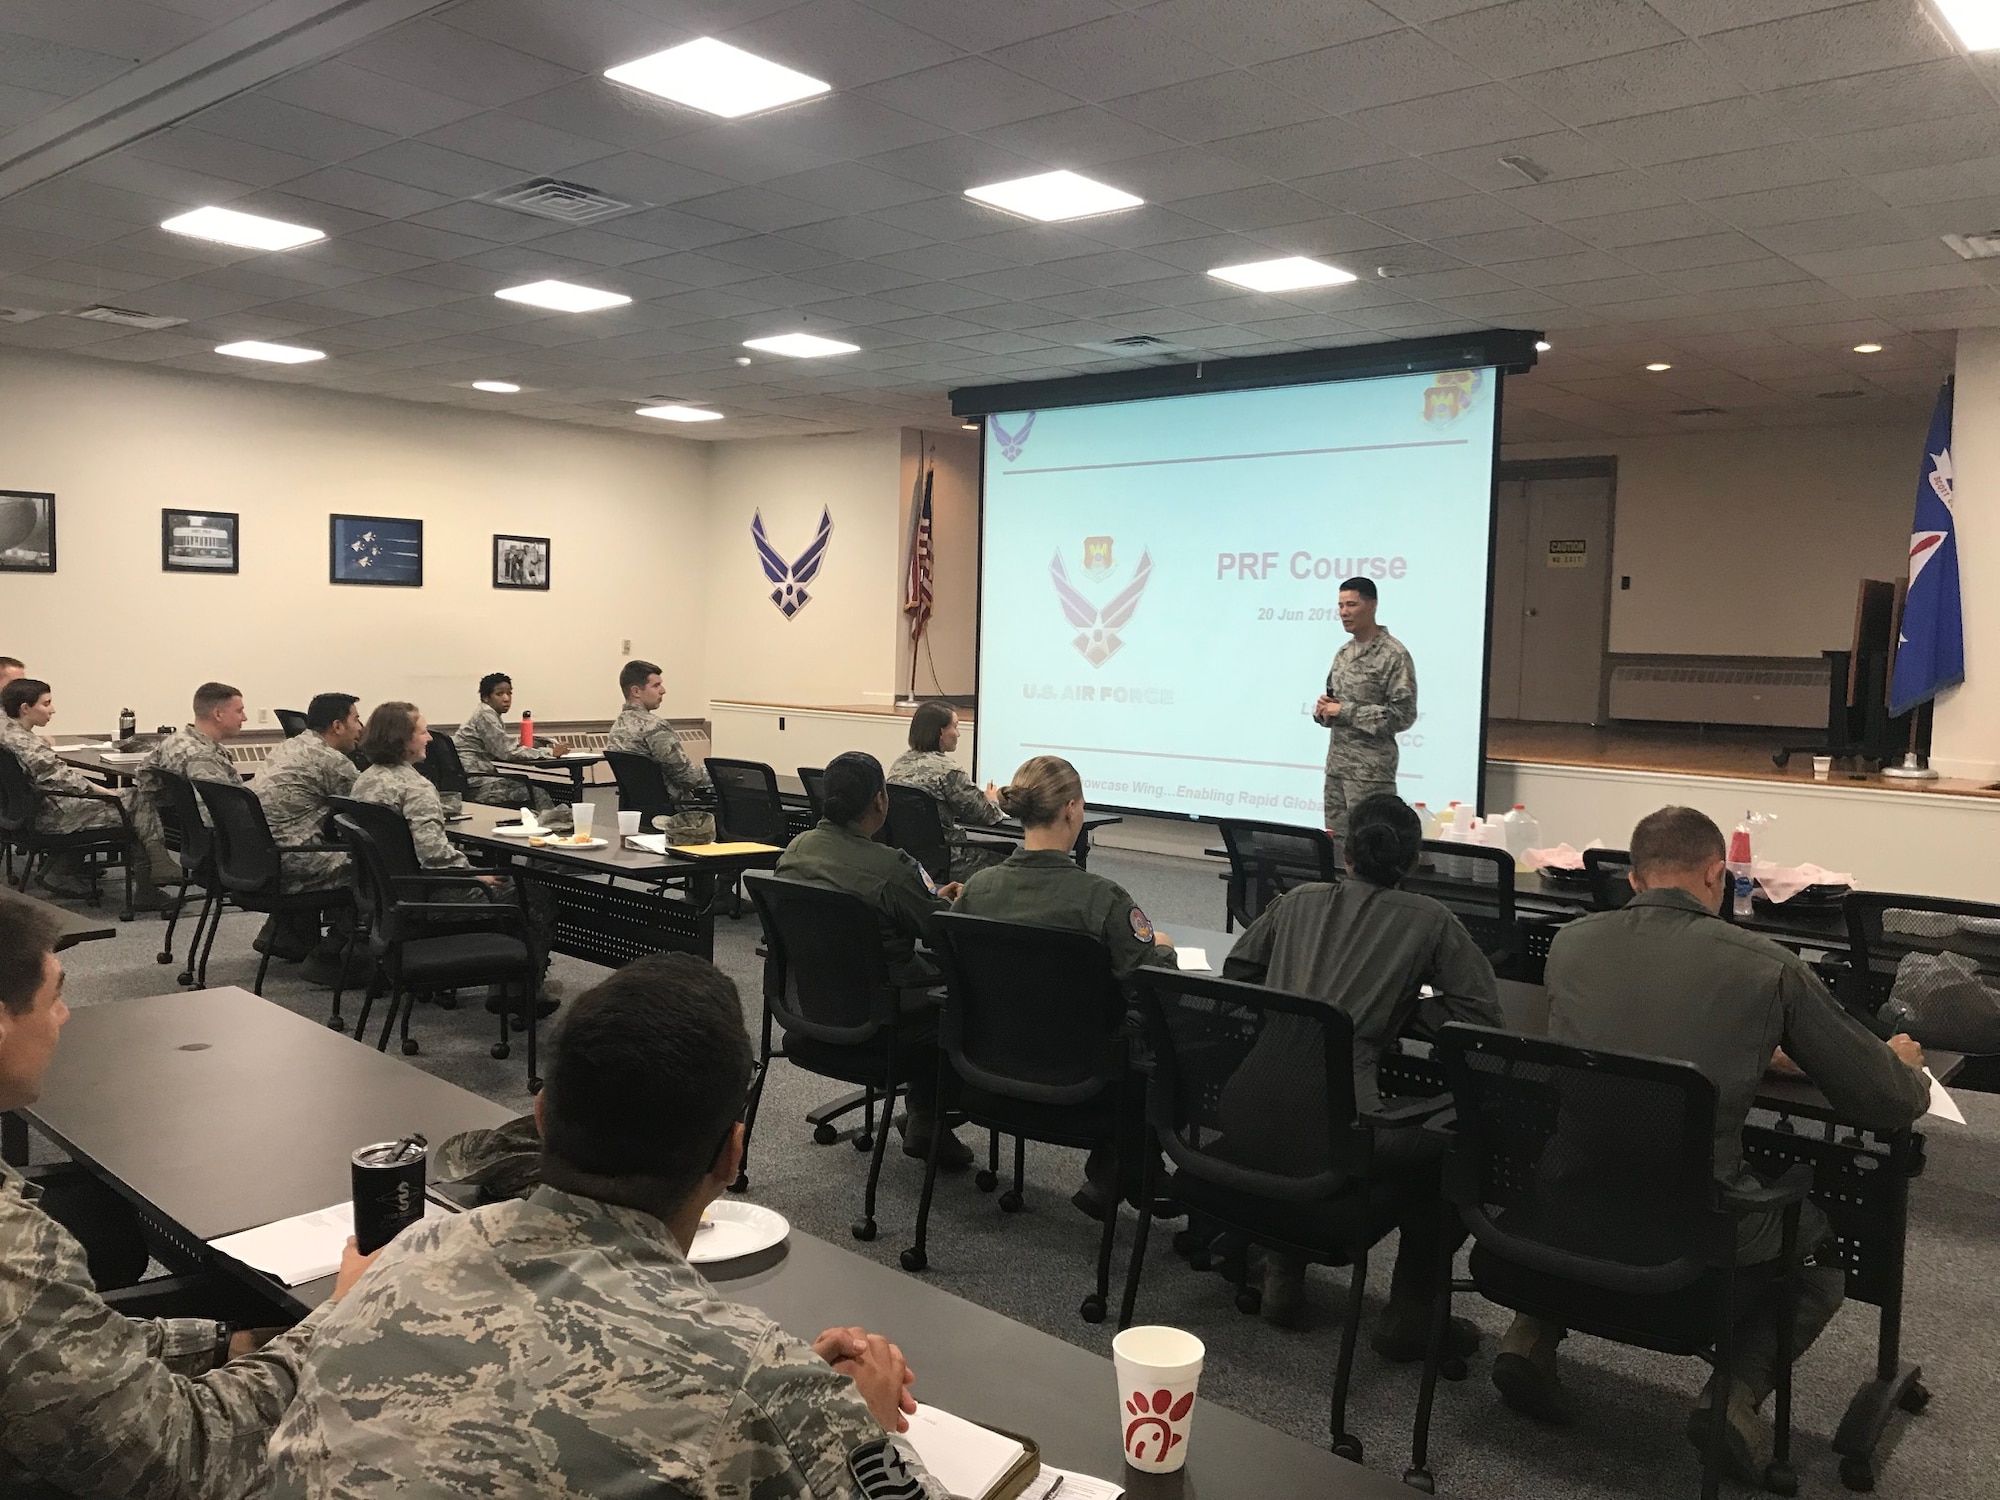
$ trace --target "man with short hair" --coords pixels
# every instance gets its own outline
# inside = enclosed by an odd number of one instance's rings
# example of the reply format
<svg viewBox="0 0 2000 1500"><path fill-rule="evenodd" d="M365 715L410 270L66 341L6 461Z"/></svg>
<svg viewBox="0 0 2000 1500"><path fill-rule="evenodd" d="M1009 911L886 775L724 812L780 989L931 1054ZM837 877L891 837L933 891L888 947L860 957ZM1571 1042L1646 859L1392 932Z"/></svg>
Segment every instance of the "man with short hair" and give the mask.
<svg viewBox="0 0 2000 1500"><path fill-rule="evenodd" d="M532 809L539 822L565 832L573 826L568 805L556 802L546 787L520 777L498 774L498 762L550 762L568 753L570 746L560 739L548 747L523 745L505 729L504 717L511 709L514 683L506 673L488 673L478 684L480 705L453 735L453 743L468 777L468 799L485 805Z"/></svg>
<svg viewBox="0 0 2000 1500"><path fill-rule="evenodd" d="M1716 823L1695 809L1670 806L1641 819L1630 838L1632 899L1625 908L1584 916L1559 930L1546 963L1550 1037L1565 1043L1689 1061L1717 1086L1714 1172L1726 1186L1758 1186L1743 1162L1742 1129L1759 1085L1779 1046L1812 1078L1844 1122L1879 1131L1901 1130L1926 1110L1929 1096L1921 1048L1905 1034L1882 1043L1837 1003L1804 959L1768 938L1724 922L1718 914L1728 885L1725 841ZM1777 1310L1767 1296L1738 1323L1724 1401L1726 1468L1741 1481L1760 1484L1771 1437L1758 1409L1776 1385ZM1499 1347L1492 1377L1510 1406L1548 1421L1568 1421L1568 1403L1558 1384L1555 1351L1562 1329L1520 1315ZM1831 1254L1829 1221L1809 1202L1800 1215L1799 1244L1810 1259L1792 1321L1792 1358L1811 1345L1843 1301L1844 1274ZM1743 1219L1736 1252L1739 1267L1772 1267L1781 1254L1782 1215L1765 1211ZM1719 1375L1689 1421L1689 1438L1704 1448Z"/></svg>
<svg viewBox="0 0 2000 1500"><path fill-rule="evenodd" d="M645 755L659 764L672 804L669 815L656 820L673 844L709 843L715 839L715 820L708 808L714 792L706 772L692 763L671 725L655 714L665 697L659 665L641 660L631 660L621 670L618 682L625 701L608 737L607 751Z"/></svg>
<svg viewBox="0 0 2000 1500"><path fill-rule="evenodd" d="M1341 624L1352 638L1339 649L1329 671L1324 694L1315 703L1313 720L1331 731L1324 778L1324 825L1335 838L1345 837L1349 811L1368 795L1398 795L1399 747L1395 736L1411 728L1417 717L1417 684L1412 659L1403 644L1377 623L1378 590L1371 579L1356 576L1340 583L1337 599Z"/></svg>
<svg viewBox="0 0 2000 1500"><path fill-rule="evenodd" d="M9 656L0 655L0 689L4 687L10 680L27 675L25 665L20 659Z"/></svg>
<svg viewBox="0 0 2000 1500"><path fill-rule="evenodd" d="M315 694L307 707L305 730L276 747L259 768L252 788L262 805L274 840L284 850L332 843L326 828L333 798L349 796L359 771L350 756L359 744L363 727L356 695L335 692ZM310 958L308 978L331 978L339 944L322 945L318 920L308 912L268 919L256 945L276 958L293 962ZM280 860L280 890L286 894L341 888L349 882L348 856L341 851L286 852Z"/></svg>
<svg viewBox="0 0 2000 1500"><path fill-rule="evenodd" d="M325 1311L315 1312L289 1332L238 1331L208 1319L131 1319L106 1306L92 1282L82 1245L37 1205L38 1190L0 1163L0 1493L17 1500L118 1496L141 1500L233 1500L252 1491L267 1473L266 1448L273 1427L295 1392L300 1358ZM0 1111L34 1103L68 1012L62 997L63 968L54 951L57 926L48 911L0 893ZM333 1297L338 1302L367 1265L350 1242Z"/></svg>
<svg viewBox="0 0 2000 1500"><path fill-rule="evenodd" d="M744 1500L831 1500L856 1494L846 1466L851 1449L905 1428L913 1376L895 1345L855 1328L831 1328L808 1346L753 1309L726 1301L686 1259L705 1210L738 1174L753 1056L735 985L708 962L673 953L636 960L578 999L550 1043L547 1077L534 1109L542 1140L541 1185L529 1195L416 1225L384 1250L361 1288L322 1322L271 1451L277 1497L353 1500L393 1493L407 1500L447 1500L474 1493L729 1496ZM933 1500L945 1495L906 1448L905 1457Z"/></svg>
<svg viewBox="0 0 2000 1500"><path fill-rule="evenodd" d="M135 773L136 794L132 806L135 827L148 853L155 881L180 868L165 843L159 810L167 794L160 773L171 772L189 779L239 784L241 779L223 744L240 733L248 716L239 689L211 680L197 688L192 701L194 721L168 735L152 748Z"/></svg>

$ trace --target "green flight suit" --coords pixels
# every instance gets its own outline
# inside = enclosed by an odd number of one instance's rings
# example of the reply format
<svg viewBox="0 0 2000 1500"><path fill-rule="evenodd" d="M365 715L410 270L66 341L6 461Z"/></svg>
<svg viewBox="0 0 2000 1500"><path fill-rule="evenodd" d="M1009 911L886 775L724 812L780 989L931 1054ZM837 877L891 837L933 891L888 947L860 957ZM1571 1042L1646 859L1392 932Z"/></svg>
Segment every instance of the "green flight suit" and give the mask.
<svg viewBox="0 0 2000 1500"><path fill-rule="evenodd" d="M1076 930L1101 939L1109 949L1115 970L1122 975L1146 963L1173 967L1177 961L1171 947L1155 944L1152 924L1135 900L1118 883L1079 867L1068 852L1022 848L1000 864L974 873L966 883L955 910L966 914Z"/></svg>

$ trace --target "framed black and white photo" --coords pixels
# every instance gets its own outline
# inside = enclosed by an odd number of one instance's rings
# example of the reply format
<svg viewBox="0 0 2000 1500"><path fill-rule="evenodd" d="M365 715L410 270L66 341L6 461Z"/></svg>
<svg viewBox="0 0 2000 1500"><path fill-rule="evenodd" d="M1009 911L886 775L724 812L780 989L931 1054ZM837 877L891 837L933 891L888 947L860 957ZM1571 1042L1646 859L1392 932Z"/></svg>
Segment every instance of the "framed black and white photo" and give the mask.
<svg viewBox="0 0 2000 1500"><path fill-rule="evenodd" d="M54 493L11 490L0 490L0 571L51 573L57 572L55 498Z"/></svg>
<svg viewBox="0 0 2000 1500"><path fill-rule="evenodd" d="M216 513L162 509L162 564L164 572L237 573L239 569L238 537L239 517L237 513Z"/></svg>
<svg viewBox="0 0 2000 1500"><path fill-rule="evenodd" d="M417 587L423 584L423 520L416 519L334 514L330 516L330 583Z"/></svg>
<svg viewBox="0 0 2000 1500"><path fill-rule="evenodd" d="M493 587L510 589L548 590L550 586L550 565L551 543L549 538L495 535L493 539Z"/></svg>

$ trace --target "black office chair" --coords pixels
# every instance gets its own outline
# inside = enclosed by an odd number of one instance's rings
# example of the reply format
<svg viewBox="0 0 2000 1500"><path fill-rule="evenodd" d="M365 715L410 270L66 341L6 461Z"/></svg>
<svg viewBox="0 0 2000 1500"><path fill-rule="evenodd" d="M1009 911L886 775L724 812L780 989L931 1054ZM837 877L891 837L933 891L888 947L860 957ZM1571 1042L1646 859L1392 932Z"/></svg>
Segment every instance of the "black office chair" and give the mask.
<svg viewBox="0 0 2000 1500"><path fill-rule="evenodd" d="M915 858L937 884L951 883L951 854L936 801L929 793L916 788L888 783L888 818L884 826L885 841Z"/></svg>
<svg viewBox="0 0 2000 1500"><path fill-rule="evenodd" d="M175 894L167 909L167 925L157 963L172 964L174 938L178 923L189 903L189 888L200 890L201 900L189 939L185 965L175 979L181 986L195 986L206 932L212 947L213 936L208 924L218 922L225 897L216 873L214 840L191 782L185 776L162 769L157 771L163 794L154 800L165 846L174 855L180 871Z"/></svg>
<svg viewBox="0 0 2000 1500"><path fill-rule="evenodd" d="M1964 900L1857 890L1846 895L1842 904L1849 937L1848 969L1838 976L1836 991L1844 1006L1880 1036L1905 1028L1881 1016L1881 1007L1890 997L1901 961L1913 954L1955 955L1972 963L1985 986L2000 991L2000 905ZM1933 1036L1918 1035L1918 1041L1969 1054L1952 1086L2000 1093L2000 1054L1969 1050Z"/></svg>
<svg viewBox="0 0 2000 1500"><path fill-rule="evenodd" d="M1247 984L1147 966L1129 976L1144 1015L1155 1068L1147 1089L1147 1117L1158 1150L1146 1149L1138 1228L1119 1317L1121 1330L1132 1322L1149 1230L1159 1151L1175 1165L1174 1194L1187 1208L1254 1242L1323 1264L1352 1266L1330 1408L1334 1452L1359 1464L1363 1445L1344 1425L1370 1248L1396 1227L1402 1208L1394 1193L1368 1184L1376 1127L1415 1127L1447 1106L1448 1098L1399 1102L1378 1112L1358 1113L1353 1083L1353 1032L1351 1018L1320 1001Z"/></svg>
<svg viewBox="0 0 2000 1500"><path fill-rule="evenodd" d="M1437 898L1450 908L1497 970L1525 950L1525 942L1515 909L1515 860L1509 851L1482 845L1428 839L1421 841L1421 851L1436 868L1423 877L1432 886L1448 881L1448 889L1437 891ZM1460 867L1468 873L1447 876L1441 872Z"/></svg>
<svg viewBox="0 0 2000 1500"><path fill-rule="evenodd" d="M1812 1183L1812 1168L1797 1164L1772 1185L1739 1191L1722 1187L1714 1177L1715 1087L1688 1063L1573 1046L1455 1022L1439 1030L1435 1048L1456 1107L1455 1131L1444 1171L1444 1192L1474 1239L1469 1269L1474 1290L1498 1305L1616 1342L1682 1356L1709 1357L1721 1373L1730 1370L1736 1324L1757 1296L1779 1293L1775 1451L1763 1484L1783 1496L1797 1492L1789 1465L1791 1379L1790 1308L1800 1274L1799 1214ZM1428 1454L1429 1425L1452 1286L1448 1280L1439 1291L1405 1482L1434 1493ZM1735 1261L1739 1223L1747 1214L1782 1211L1781 1271L1772 1284L1756 1285L1741 1276ZM1716 1419L1703 1465L1703 1500L1717 1496L1725 1423Z"/></svg>
<svg viewBox="0 0 2000 1500"><path fill-rule="evenodd" d="M0 841L24 855L15 887L25 893L38 860L57 853L83 854L88 869L91 905L99 901L98 882L100 863L116 859L124 866L124 901L120 920L130 921L134 915L130 849L137 843L132 821L121 799L108 792L79 792L40 786L20 759L10 751L0 750ZM48 832L36 828L37 816L46 799L98 802L114 808L118 818L111 824L67 832Z"/></svg>
<svg viewBox="0 0 2000 1500"><path fill-rule="evenodd" d="M1137 1137L1143 1081L1130 1068L1124 992L1102 941L1076 931L942 912L932 920L933 946L948 987L939 1027L939 1110L993 1132L989 1168L976 1179L983 1190L997 1185L998 1132L1015 1136L1013 1186L999 1201L1003 1211L1017 1211L1023 1202L1025 1140L1082 1148L1110 1147L1119 1193L1126 1190L1127 1134ZM1118 1213L1113 1201L1103 1216L1095 1288L1079 1308L1086 1322L1104 1320ZM916 1273L926 1269L928 1222L937 1172L937 1131L927 1165L913 1246L901 1253L902 1268Z"/></svg>
<svg viewBox="0 0 2000 1500"><path fill-rule="evenodd" d="M455 744L449 736L440 733L432 735L423 760L415 762L415 769L434 785L441 796L457 796L462 801L470 799L471 783Z"/></svg>
<svg viewBox="0 0 2000 1500"><path fill-rule="evenodd" d="M765 763L710 757L704 763L717 795L719 836L726 841L762 843L782 847L790 842L789 822L774 769Z"/></svg>
<svg viewBox="0 0 2000 1500"><path fill-rule="evenodd" d="M878 915L858 896L753 871L744 877L765 933L764 1002L759 1065L746 1116L745 1167L736 1188L747 1187L748 1147L772 1059L782 1057L808 1072L864 1087L865 1125L855 1147L872 1151L862 1214L850 1227L855 1239L874 1240L877 1189L898 1094L910 1081L909 1047L899 1044L901 990L890 979ZM783 1028L782 1046L773 1046L773 1023ZM874 1110L878 1099L882 1107L879 1128Z"/></svg>
<svg viewBox="0 0 2000 1500"><path fill-rule="evenodd" d="M335 827L351 856L358 916L356 938L364 934L376 968L389 984L389 1003L377 1049L383 1052L400 1016L402 1052L414 1055L420 1048L408 1029L415 995L491 985L520 985L523 999L519 1024L501 1007L499 1039L489 1051L501 1061L510 1055L509 1025L523 1024L527 1034L527 1072L530 1092L541 1088L537 1069L538 993L543 966L525 910L472 878L475 872L430 871L420 866L406 820L392 808L338 797L333 802ZM484 901L431 901L422 898L444 887L464 888L469 884L484 895ZM377 985L371 981L353 1034L363 1040ZM329 1026L338 1031L341 988L336 988ZM348 961L343 955L342 986Z"/></svg>
<svg viewBox="0 0 2000 1500"><path fill-rule="evenodd" d="M271 834L263 805L249 788L203 780L195 787L209 813L214 840L216 878L228 900L242 910L273 916L311 914L322 923L332 911L354 909L353 895L347 882L336 887L286 893L281 890L284 857L337 851L341 846L319 843L281 849ZM260 955L252 991L260 995L271 958L268 950ZM206 980L205 955L202 976Z"/></svg>
<svg viewBox="0 0 2000 1500"><path fill-rule="evenodd" d="M1225 931L1233 931L1238 924L1248 927L1276 897L1297 885L1312 882L1335 882L1341 878L1341 864L1333 839L1322 829L1240 819L1217 819L1230 869L1226 874Z"/></svg>
<svg viewBox="0 0 2000 1500"><path fill-rule="evenodd" d="M1634 893L1630 883L1631 859L1629 852L1621 849L1590 848L1583 851L1583 862L1595 909L1605 911L1622 909Z"/></svg>
<svg viewBox="0 0 2000 1500"><path fill-rule="evenodd" d="M642 830L653 831L655 817L671 815L675 809L675 799L658 763L649 756L630 752L606 751L605 758L611 767L617 787L619 810L640 812Z"/></svg>
<svg viewBox="0 0 2000 1500"><path fill-rule="evenodd" d="M826 771L823 767L799 767L796 772L801 781L806 798L815 822L823 820L825 816L823 797L823 785Z"/></svg>
<svg viewBox="0 0 2000 1500"><path fill-rule="evenodd" d="M297 710L281 708L272 710L286 739L293 738L305 732L308 726L305 713Z"/></svg>

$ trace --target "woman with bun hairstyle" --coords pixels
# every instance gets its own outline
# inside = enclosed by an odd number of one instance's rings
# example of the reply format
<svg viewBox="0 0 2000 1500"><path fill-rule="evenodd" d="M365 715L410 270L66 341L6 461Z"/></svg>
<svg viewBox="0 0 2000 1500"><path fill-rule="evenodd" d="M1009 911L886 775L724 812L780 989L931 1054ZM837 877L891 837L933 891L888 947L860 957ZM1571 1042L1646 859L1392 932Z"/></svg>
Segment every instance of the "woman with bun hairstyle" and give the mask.
<svg viewBox="0 0 2000 1500"><path fill-rule="evenodd" d="M1325 1001L1352 1020L1355 1097L1363 1113L1381 1107L1376 1078L1377 1059L1414 1017L1426 985L1436 990L1439 1019L1504 1026L1493 967L1465 929L1442 903L1398 888L1419 861L1421 820L1398 796L1381 792L1362 799L1351 811L1343 857L1350 877L1336 884L1308 883L1283 894L1248 928L1224 962L1223 976ZM1387 1129L1376 1134L1370 1183L1394 1190L1402 1206L1399 1248L1387 1306L1370 1340L1377 1352L1396 1362L1423 1359L1437 1278L1451 1274L1451 1255L1439 1253L1444 1214L1438 1187L1444 1139L1423 1129ZM1327 1138L1323 1122L1273 1116L1262 1106L1278 1076L1294 1078L1301 1066L1323 1078L1318 1029L1278 1016L1267 1024L1251 1054L1226 1087L1221 1104L1227 1137L1298 1152L1297 1171L1311 1173L1313 1144ZM1269 1322L1295 1326L1302 1312L1305 1263L1297 1257L1266 1251L1262 1312ZM1477 1347L1478 1333L1467 1320L1453 1319L1447 1351L1464 1358Z"/></svg>

